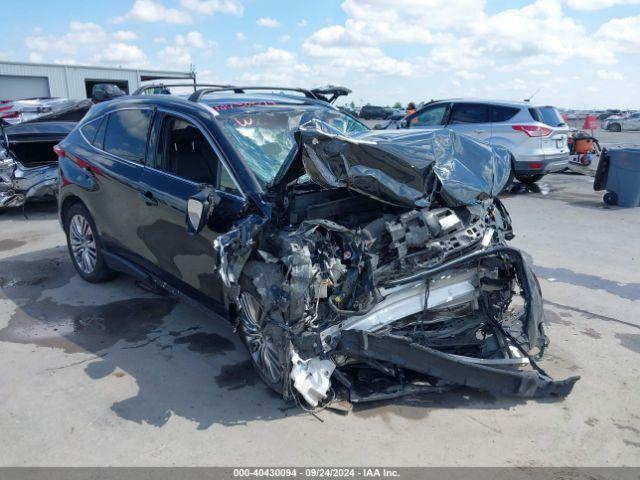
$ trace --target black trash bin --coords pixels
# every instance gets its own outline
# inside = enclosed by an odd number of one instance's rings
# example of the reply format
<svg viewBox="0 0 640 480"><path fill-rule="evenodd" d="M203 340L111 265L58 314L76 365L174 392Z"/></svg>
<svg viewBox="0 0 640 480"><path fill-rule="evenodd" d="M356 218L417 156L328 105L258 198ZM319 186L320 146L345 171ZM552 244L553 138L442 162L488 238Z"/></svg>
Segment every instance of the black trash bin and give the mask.
<svg viewBox="0 0 640 480"><path fill-rule="evenodd" d="M623 207L635 207L640 206L640 147L612 147L604 149L599 162L594 181L594 191L607 190L603 198L604 202L610 205L617 205Z"/></svg>

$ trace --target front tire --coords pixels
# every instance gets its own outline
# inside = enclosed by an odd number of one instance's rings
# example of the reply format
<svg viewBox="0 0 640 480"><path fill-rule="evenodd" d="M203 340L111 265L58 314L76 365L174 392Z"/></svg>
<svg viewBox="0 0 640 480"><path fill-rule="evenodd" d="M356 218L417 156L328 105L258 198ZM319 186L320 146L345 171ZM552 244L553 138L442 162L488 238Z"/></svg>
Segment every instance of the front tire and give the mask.
<svg viewBox="0 0 640 480"><path fill-rule="evenodd" d="M106 264L102 252L100 240L95 223L87 209L81 203L75 203L66 211L64 224L69 253L77 273L85 280L92 283L98 283L106 281L112 278L114 273Z"/></svg>
<svg viewBox="0 0 640 480"><path fill-rule="evenodd" d="M240 328L239 333L247 349L254 367L265 384L272 390L280 395L284 394L284 387L287 381L288 372L285 367L288 363L286 357L284 338L279 328L266 321L266 313L261 302L261 297L249 276L243 274L240 280L239 311L238 310Z"/></svg>
<svg viewBox="0 0 640 480"><path fill-rule="evenodd" d="M608 130L614 132L621 132L622 130L621 125L618 123L612 123L614 124L610 124Z"/></svg>
<svg viewBox="0 0 640 480"><path fill-rule="evenodd" d="M532 184L540 180L544 175L545 174L515 174L515 178L522 183L528 184Z"/></svg>

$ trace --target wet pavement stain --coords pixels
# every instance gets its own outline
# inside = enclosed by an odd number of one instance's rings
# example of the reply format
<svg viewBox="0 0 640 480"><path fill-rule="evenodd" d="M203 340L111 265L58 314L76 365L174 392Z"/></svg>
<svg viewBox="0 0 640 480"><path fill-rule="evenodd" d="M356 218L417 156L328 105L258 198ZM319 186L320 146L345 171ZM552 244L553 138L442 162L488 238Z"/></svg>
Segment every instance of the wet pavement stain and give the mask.
<svg viewBox="0 0 640 480"><path fill-rule="evenodd" d="M261 380L258 373L255 369L251 360L249 359L239 363L226 365L222 365L220 373L215 378L215 382L218 387L230 390L235 390L249 386L260 384Z"/></svg>
<svg viewBox="0 0 640 480"><path fill-rule="evenodd" d="M593 427L598 423L598 419L597 419L593 417L589 417L584 423L589 426Z"/></svg>
<svg viewBox="0 0 640 480"><path fill-rule="evenodd" d="M573 323L565 319L560 315L554 311L548 309L544 309L544 313L547 324L559 324L567 326L573 325Z"/></svg>
<svg viewBox="0 0 640 480"><path fill-rule="evenodd" d="M622 346L636 353L640 353L640 334L624 334L618 333L614 335L620 342Z"/></svg>
<svg viewBox="0 0 640 480"><path fill-rule="evenodd" d="M87 351L95 352L110 347L120 340L131 342L144 341L163 321L164 317L170 313L177 302L171 298L135 298L98 305L70 305L56 302L49 298L42 298L42 292L66 286L76 273L66 255L66 250L60 250L51 255L26 261L13 259L3 260L0 286L3 295L18 305L5 328L0 331L0 340L62 349L68 353ZM92 303L92 289L86 289L87 299L75 298L76 303Z"/></svg>
<svg viewBox="0 0 640 480"><path fill-rule="evenodd" d="M121 340L131 343L143 341L155 329L162 324L164 317L172 311L176 301L164 298L135 298L100 305L82 306L74 306L56 303L49 299L29 303L17 309L11 317L7 326L0 331L0 341L35 345L46 347L63 349L67 354L85 351L96 352L109 348Z"/></svg>
<svg viewBox="0 0 640 480"><path fill-rule="evenodd" d="M182 344L187 345L188 349L192 351L204 354L218 355L235 349L235 346L231 340L216 333L197 332L186 336L176 338L174 341L175 344Z"/></svg>
<svg viewBox="0 0 640 480"><path fill-rule="evenodd" d="M581 333L585 335L594 339L601 339L602 337L599 333L592 328L589 327L584 330L581 331Z"/></svg>
<svg viewBox="0 0 640 480"><path fill-rule="evenodd" d="M26 244L27 243L26 241L11 239L7 239L3 240L0 240L0 252L5 251L9 251L20 247Z"/></svg>
<svg viewBox="0 0 640 480"><path fill-rule="evenodd" d="M634 446L635 447L640 448L640 443L638 442L631 441L629 440L623 439L623 441L626 445L630 446Z"/></svg>
<svg viewBox="0 0 640 480"><path fill-rule="evenodd" d="M635 434L640 436L640 429L636 428L632 426L619 424L614 422L615 423L613 423L615 427L621 430L624 430L632 432Z"/></svg>
<svg viewBox="0 0 640 480"><path fill-rule="evenodd" d="M402 398L388 401L356 404L353 410L355 416L366 418L380 416L385 423L389 422L391 414L397 416L412 420L425 419L433 409L461 408L480 409L493 409L508 408L514 403L522 403L518 400L505 400L503 405L499 404L495 396L485 392L464 388L458 388L447 392L434 394L426 394L419 396Z"/></svg>

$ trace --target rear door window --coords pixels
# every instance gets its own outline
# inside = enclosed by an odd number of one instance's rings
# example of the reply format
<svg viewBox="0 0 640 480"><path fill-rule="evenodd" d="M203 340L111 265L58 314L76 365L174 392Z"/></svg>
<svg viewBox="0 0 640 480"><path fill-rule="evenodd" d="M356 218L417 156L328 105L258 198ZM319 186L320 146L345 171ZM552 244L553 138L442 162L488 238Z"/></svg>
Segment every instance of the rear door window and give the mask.
<svg viewBox="0 0 640 480"><path fill-rule="evenodd" d="M126 109L113 112L109 116L104 141L104 150L112 154L131 161L138 162L143 162L146 151L148 133L153 111L149 109Z"/></svg>
<svg viewBox="0 0 640 480"><path fill-rule="evenodd" d="M504 122L509 120L515 116L518 113L519 109L514 107L500 106L494 105L491 109L491 119L493 123Z"/></svg>
<svg viewBox="0 0 640 480"><path fill-rule="evenodd" d="M534 120L545 124L552 127L557 127L566 125L559 112L553 107L549 106L543 107L535 107L529 108L529 111Z"/></svg>
<svg viewBox="0 0 640 480"><path fill-rule="evenodd" d="M486 123L490 123L490 108L487 104L471 103L456 103L453 107L450 124Z"/></svg>

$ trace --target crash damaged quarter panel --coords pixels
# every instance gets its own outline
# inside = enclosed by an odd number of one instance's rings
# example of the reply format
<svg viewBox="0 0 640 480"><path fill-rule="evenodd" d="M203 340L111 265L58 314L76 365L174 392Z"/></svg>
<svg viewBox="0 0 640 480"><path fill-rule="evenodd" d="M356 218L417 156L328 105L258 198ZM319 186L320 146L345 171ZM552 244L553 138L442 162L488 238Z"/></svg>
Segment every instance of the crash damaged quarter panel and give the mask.
<svg viewBox="0 0 640 480"><path fill-rule="evenodd" d="M221 275L229 289L228 303L239 305L239 323L248 314L240 299L246 289L258 297L264 325L270 325L271 347L278 345L276 353L253 342L255 332L240 329L253 356L265 357L255 365L264 369L268 359L279 364L276 391L316 407L340 400L360 402L467 386L497 394L527 397L563 396L569 393L578 377L555 382L537 364L549 342L544 330L541 290L526 256L505 242L513 237L509 215L496 196L510 179L510 153L447 131L382 134L367 132L349 137L333 130L331 126L316 121L303 124L297 133L298 165L290 163L287 179L305 174L312 180L277 185L272 220L259 222L249 217L217 242Z"/></svg>

